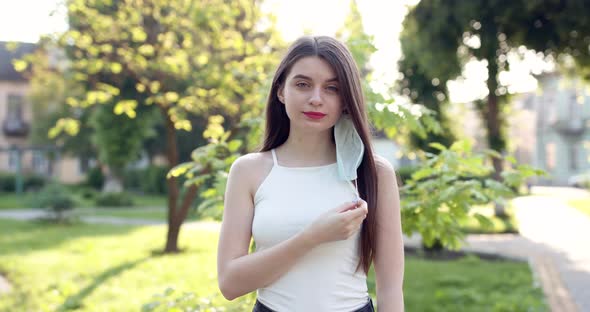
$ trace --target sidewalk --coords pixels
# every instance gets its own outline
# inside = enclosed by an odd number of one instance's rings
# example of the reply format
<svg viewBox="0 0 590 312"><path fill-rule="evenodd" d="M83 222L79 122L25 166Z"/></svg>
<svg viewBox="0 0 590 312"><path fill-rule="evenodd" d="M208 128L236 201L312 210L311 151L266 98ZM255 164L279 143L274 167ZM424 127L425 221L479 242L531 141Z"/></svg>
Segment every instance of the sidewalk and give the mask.
<svg viewBox="0 0 590 312"><path fill-rule="evenodd" d="M149 219L127 218L121 217L97 216L81 216L80 220L86 223L97 224L128 225L132 226L149 225L164 225L168 223L165 221ZM46 212L40 209L16 209L8 210L0 210L0 219L29 220L40 218L46 216ZM205 229L218 230L221 225L217 222L207 221L189 221L183 223L183 227L197 227Z"/></svg>
<svg viewBox="0 0 590 312"><path fill-rule="evenodd" d="M563 188L538 188L533 190L533 196L519 197L512 202L516 208L516 217L519 223L520 235L510 234L488 235L468 235L463 250L475 252L496 254L511 258L529 261L536 278L542 287L552 311L590 311L590 217L566 205L565 199L590 197L588 193L582 190ZM404 243L409 246L420 246L420 238L416 236L405 237Z"/></svg>

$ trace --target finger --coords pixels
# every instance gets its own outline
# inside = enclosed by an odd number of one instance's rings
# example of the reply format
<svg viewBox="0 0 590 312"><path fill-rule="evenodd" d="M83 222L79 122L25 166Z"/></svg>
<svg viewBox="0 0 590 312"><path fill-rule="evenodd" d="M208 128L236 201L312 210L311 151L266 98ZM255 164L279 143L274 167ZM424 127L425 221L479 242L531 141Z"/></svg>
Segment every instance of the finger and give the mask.
<svg viewBox="0 0 590 312"><path fill-rule="evenodd" d="M365 215L361 215L351 219L351 221L350 222L358 227L359 227L366 218L366 216Z"/></svg>
<svg viewBox="0 0 590 312"><path fill-rule="evenodd" d="M346 211L342 213L348 220L352 220L358 218L363 218L366 216L367 212L366 208L361 207L359 208L353 209Z"/></svg>
<svg viewBox="0 0 590 312"><path fill-rule="evenodd" d="M368 212L368 206L366 201L362 200L361 200L358 205L356 209L354 210L360 214L361 213L367 214Z"/></svg>
<svg viewBox="0 0 590 312"><path fill-rule="evenodd" d="M358 208L353 212L355 213L354 218L362 218L362 219L366 218L368 212L366 208L360 207L362 208Z"/></svg>
<svg viewBox="0 0 590 312"><path fill-rule="evenodd" d="M356 204L353 202L346 202L346 203L340 206L336 207L335 211L336 210L338 212L344 212L353 210L356 208Z"/></svg>

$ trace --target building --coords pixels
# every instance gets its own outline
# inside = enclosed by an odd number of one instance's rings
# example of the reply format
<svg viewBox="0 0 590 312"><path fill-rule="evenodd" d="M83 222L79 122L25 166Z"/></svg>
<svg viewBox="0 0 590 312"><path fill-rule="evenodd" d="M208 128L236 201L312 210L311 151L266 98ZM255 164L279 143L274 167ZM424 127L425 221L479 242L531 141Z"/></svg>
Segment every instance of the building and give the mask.
<svg viewBox="0 0 590 312"><path fill-rule="evenodd" d="M530 164L537 168L545 170L550 176L536 180L538 184L567 185L570 177L590 171L590 90L587 83L574 79L568 78L556 73L549 73L537 77L539 85L537 92L525 94L513 103L513 114L509 117L510 135L515 156L519 162Z"/></svg>
<svg viewBox="0 0 590 312"><path fill-rule="evenodd" d="M0 42L0 123L1 127L0 136L0 172L31 174L35 174L53 178L63 183L73 183L81 181L84 177L84 173L80 168L79 159L61 155L55 146L35 146L31 143L30 136L31 126L34 122L32 105L28 99L28 93L30 88L28 80L14 69L12 61L36 50L36 45L29 43L18 43L15 49L8 42Z"/></svg>

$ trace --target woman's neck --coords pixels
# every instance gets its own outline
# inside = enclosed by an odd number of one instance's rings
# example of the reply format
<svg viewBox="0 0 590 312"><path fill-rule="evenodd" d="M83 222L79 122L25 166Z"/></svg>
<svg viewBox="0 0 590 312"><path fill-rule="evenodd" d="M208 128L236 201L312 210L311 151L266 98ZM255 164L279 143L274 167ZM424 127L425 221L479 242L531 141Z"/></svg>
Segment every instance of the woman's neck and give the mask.
<svg viewBox="0 0 590 312"><path fill-rule="evenodd" d="M317 166L330 164L336 162L336 148L332 138L332 131L331 129L322 133L299 133L295 131L290 132L288 139L281 146L277 148L278 157L280 162L289 166Z"/></svg>

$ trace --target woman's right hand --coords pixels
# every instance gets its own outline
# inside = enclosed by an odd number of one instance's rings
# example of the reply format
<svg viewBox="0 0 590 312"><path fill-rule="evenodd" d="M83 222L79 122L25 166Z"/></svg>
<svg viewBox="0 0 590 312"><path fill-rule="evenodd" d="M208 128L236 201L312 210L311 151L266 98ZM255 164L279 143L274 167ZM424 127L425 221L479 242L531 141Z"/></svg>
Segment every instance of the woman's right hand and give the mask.
<svg viewBox="0 0 590 312"><path fill-rule="evenodd" d="M348 239L351 236L359 229L368 212L367 204L364 200L360 199L357 203L353 202L348 202L330 210L321 215L310 225L304 231L307 237L313 245L317 245L328 242Z"/></svg>

